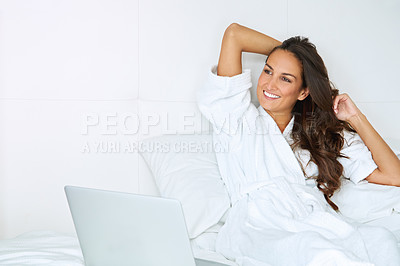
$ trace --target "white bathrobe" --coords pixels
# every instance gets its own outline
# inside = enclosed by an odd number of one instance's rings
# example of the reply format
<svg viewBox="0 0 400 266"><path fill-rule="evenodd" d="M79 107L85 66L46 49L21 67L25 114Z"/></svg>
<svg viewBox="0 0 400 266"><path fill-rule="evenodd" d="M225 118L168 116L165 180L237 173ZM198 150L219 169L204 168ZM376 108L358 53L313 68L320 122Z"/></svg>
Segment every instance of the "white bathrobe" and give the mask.
<svg viewBox="0 0 400 266"><path fill-rule="evenodd" d="M198 104L202 113L213 125L215 146L228 147L228 151L216 152L219 168L231 199L232 206L225 224L219 232L216 245L217 251L241 265L371 265L400 265L400 256L395 238L387 229L349 224L327 204L321 192L316 188L314 180L305 178L302 168L308 177L317 175L318 169L314 163L309 163L310 155L308 151L300 150L293 152L289 144L292 140L290 135L294 122L293 118L282 134L268 113L261 106L257 108L252 104L249 90L252 86L250 70L244 70L242 74L231 77L216 76L216 65L209 74L206 84L198 94ZM351 159L339 159L344 168L344 176L356 183L364 179L377 167L368 149L357 134L344 132L346 142L341 152Z"/></svg>

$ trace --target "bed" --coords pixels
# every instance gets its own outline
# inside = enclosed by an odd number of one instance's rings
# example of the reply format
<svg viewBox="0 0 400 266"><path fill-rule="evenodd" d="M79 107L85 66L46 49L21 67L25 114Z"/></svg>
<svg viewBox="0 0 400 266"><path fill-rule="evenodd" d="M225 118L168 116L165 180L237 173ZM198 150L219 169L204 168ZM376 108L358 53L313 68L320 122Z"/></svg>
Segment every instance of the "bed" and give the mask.
<svg viewBox="0 0 400 266"><path fill-rule="evenodd" d="M15 238L1 241L0 246L0 265L41 265L70 266L80 266L84 265L83 257L79 246L79 242L76 236L67 235L51 231L35 231L23 234ZM227 260L218 253L203 249L194 249L194 255L197 257L224 263L228 265L238 265L233 262Z"/></svg>
<svg viewBox="0 0 400 266"><path fill-rule="evenodd" d="M215 152L224 152L223 147L213 147L211 134L207 132L202 134L190 135L168 135L155 137L141 141L142 149L140 153L152 174L156 185L161 197L175 198L181 200L193 251L195 257L207 259L225 263L229 265L238 265L226 259L215 251L215 241L219 230L223 224L230 207L229 197L219 173ZM343 180L343 187L334 195L333 200L339 207L343 216L350 221L375 226L382 226L390 230L396 236L400 250L400 188L370 184L364 181L356 185L347 180ZM31 231L10 239L0 240L0 265L83 265L83 259L78 240L74 234L65 234L53 231Z"/></svg>

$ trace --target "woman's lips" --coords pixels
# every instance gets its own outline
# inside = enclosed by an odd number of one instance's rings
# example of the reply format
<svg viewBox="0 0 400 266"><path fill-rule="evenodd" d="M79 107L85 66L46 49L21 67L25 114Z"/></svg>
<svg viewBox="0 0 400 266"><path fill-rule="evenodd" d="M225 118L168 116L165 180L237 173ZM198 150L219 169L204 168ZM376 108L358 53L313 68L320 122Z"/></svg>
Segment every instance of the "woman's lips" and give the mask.
<svg viewBox="0 0 400 266"><path fill-rule="evenodd" d="M263 90L263 94L268 98L273 99L278 99L282 96L280 96L270 93L266 92L268 91Z"/></svg>

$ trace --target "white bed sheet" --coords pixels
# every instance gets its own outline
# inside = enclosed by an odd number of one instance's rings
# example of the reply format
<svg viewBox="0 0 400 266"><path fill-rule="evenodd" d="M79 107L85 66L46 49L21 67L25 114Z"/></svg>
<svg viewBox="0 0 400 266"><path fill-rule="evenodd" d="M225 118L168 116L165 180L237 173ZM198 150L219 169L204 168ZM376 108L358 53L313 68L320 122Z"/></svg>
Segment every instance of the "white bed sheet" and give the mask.
<svg viewBox="0 0 400 266"><path fill-rule="evenodd" d="M78 240L75 236L71 236L49 231L33 231L21 235L15 238L10 239L0 240L0 266L17 265L21 266L28 265L75 266L84 266L83 259ZM397 238L400 250L400 213L394 211L392 215L385 217L366 223L372 226L383 226L392 231ZM198 245L192 243L194 255L199 258L211 260L234 266L238 265L234 262L227 260L221 255L209 249L203 249ZM209 235L200 242L204 246L213 247L215 243L204 243L205 239L215 239L217 232L214 237Z"/></svg>
<svg viewBox="0 0 400 266"><path fill-rule="evenodd" d="M83 259L78 240L76 237L64 235L58 233L47 231L35 231L23 234L15 238L2 240L0 242L0 265L40 265L69 266L80 266L84 265Z"/></svg>
<svg viewBox="0 0 400 266"><path fill-rule="evenodd" d="M59 233L48 231L33 231L21 235L15 238L10 239L0 240L0 266L17 265L22 266L26 265L67 266L83 266L84 264L83 258L77 237L65 235ZM208 250L195 249L194 252L195 257L225 263L228 265L236 266L237 264L231 261L226 260L223 256L215 252Z"/></svg>
<svg viewBox="0 0 400 266"><path fill-rule="evenodd" d="M400 212L395 211L389 216L388 216L365 223L365 224L373 226L382 226L388 229L389 230L396 236L399 248L400 250Z"/></svg>

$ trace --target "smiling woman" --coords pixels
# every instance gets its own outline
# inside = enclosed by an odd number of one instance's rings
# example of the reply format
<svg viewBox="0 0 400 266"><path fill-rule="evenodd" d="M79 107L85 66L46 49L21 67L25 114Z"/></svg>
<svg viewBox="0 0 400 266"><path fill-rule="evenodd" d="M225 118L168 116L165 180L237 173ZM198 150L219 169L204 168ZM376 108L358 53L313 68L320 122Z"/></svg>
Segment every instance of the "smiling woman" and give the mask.
<svg viewBox="0 0 400 266"><path fill-rule="evenodd" d="M214 142L231 142L230 152L217 154L218 166L231 198L232 208L226 221L218 235L216 246L217 251L241 264L249 265L323 265L331 263L337 265L369 265L373 263L384 265L400 265L400 256L394 236L384 229L349 224L344 221L331 197L340 188L342 176L356 183L365 179L379 184L400 185L400 161L376 132L365 117L346 94L339 94L330 82L326 68L314 45L305 38L297 36L281 42L261 33L234 23L227 28L223 38L218 66L213 68L203 89L198 95L199 108L214 126ZM265 66L258 80L257 95L260 105L257 109L251 102L250 95L251 82L249 69L242 71L241 52L250 52L268 55ZM227 112L232 123L227 128L225 121ZM384 257L375 255L385 253Z"/></svg>
<svg viewBox="0 0 400 266"><path fill-rule="evenodd" d="M298 59L290 52L283 50L276 50L276 52L270 54L265 65L264 69L259 78L257 88L257 96L260 104L276 121L282 132L289 122L292 116L291 114L294 106L297 100L302 101L307 97L309 92L308 89L303 86L302 75L302 66Z"/></svg>

